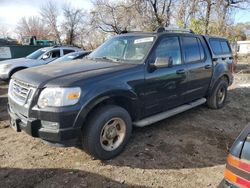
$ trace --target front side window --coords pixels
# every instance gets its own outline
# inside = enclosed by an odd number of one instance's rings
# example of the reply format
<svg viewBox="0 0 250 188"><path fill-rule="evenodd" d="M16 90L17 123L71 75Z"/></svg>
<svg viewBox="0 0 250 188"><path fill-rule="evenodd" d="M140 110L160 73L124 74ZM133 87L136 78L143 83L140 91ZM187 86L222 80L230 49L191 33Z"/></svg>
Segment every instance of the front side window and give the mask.
<svg viewBox="0 0 250 188"><path fill-rule="evenodd" d="M47 54L49 58L56 58L60 57L60 50L54 50L47 53Z"/></svg>
<svg viewBox="0 0 250 188"><path fill-rule="evenodd" d="M173 65L179 65L182 63L181 58L181 53L180 46L179 42L178 37L168 37L163 39L162 39L157 46L153 52L153 63L156 59L157 58L172 58L173 62Z"/></svg>
<svg viewBox="0 0 250 188"><path fill-rule="evenodd" d="M154 37L152 36L145 36L147 37L139 36L118 36L120 37L115 37L107 41L90 54L88 57L94 59L100 58L101 59L109 59L117 62L134 63L140 63L144 58L147 54L154 41Z"/></svg>
<svg viewBox="0 0 250 188"><path fill-rule="evenodd" d="M48 60L55 59L60 57L60 50L53 50L51 51L50 51L43 55L42 59L47 61Z"/></svg>

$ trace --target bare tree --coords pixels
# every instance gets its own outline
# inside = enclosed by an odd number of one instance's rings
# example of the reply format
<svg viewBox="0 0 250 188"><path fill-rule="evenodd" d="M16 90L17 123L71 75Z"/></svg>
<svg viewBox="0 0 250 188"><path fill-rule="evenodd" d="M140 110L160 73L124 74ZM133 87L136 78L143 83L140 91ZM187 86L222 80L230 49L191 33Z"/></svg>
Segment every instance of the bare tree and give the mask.
<svg viewBox="0 0 250 188"><path fill-rule="evenodd" d="M110 33L105 33L101 30L94 30L90 28L92 27L86 28L85 26L85 29L82 29L80 35L78 35L78 40L80 43L79 47L80 46L84 49L89 50L93 50L103 43L108 35L112 34Z"/></svg>
<svg viewBox="0 0 250 188"><path fill-rule="evenodd" d="M89 29L84 31L85 34L87 33L91 34L98 31L98 36L107 36L107 33L114 34L119 33L124 30L133 30L154 31L159 26L168 26L171 24L175 24L184 27L189 27L198 33L202 33L215 35L226 36L233 38L231 35L239 35L239 32L229 32L233 30L232 24L234 23L229 21L234 19L234 15L232 10L234 10L245 7L249 0L174 0L128 0L122 1L100 0L93 0L93 8L90 14L91 19L88 25ZM89 46L92 48L98 45L88 42ZM81 43L84 43L84 36L87 35L81 35Z"/></svg>
<svg viewBox="0 0 250 188"><path fill-rule="evenodd" d="M10 34L9 30L4 26L2 25L0 25L0 37L7 38Z"/></svg>
<svg viewBox="0 0 250 188"><path fill-rule="evenodd" d="M36 36L36 37L41 39L45 39L49 37L49 33L45 26L44 25L43 21L38 17L27 17L29 18L24 17L20 19L16 28L16 32L20 37L27 36Z"/></svg>
<svg viewBox="0 0 250 188"><path fill-rule="evenodd" d="M230 18L230 11L232 12L233 10L238 9L244 9L248 7L250 2L249 0L218 0L217 5L218 5L218 9L216 10L219 10L218 13L219 14L221 15L219 21L219 29L224 32L226 28L227 22Z"/></svg>
<svg viewBox="0 0 250 188"><path fill-rule="evenodd" d="M177 25L185 28L186 27L189 25L190 20L194 20L196 19L196 15L198 11L199 1L200 0L179 0L175 7L176 11L177 10L175 14L177 23Z"/></svg>
<svg viewBox="0 0 250 188"><path fill-rule="evenodd" d="M205 18L205 22L204 26L205 24L204 34L208 34L208 29L210 21L211 13L212 6L216 3L212 2L212 0L204 0L204 1L206 4L206 9Z"/></svg>
<svg viewBox="0 0 250 188"><path fill-rule="evenodd" d="M73 44L75 40L77 35L78 35L79 29L80 24L83 22L83 12L81 9L77 9L72 7L69 5L65 5L63 9L64 19L62 26L63 29L66 34L66 43L71 45Z"/></svg>
<svg viewBox="0 0 250 188"><path fill-rule="evenodd" d="M61 43L61 35L58 28L58 22L59 10L55 2L56 1L47 1L47 3L43 5L40 9L40 14L43 20L47 25L50 30L50 31L54 36L56 40L57 40L60 45Z"/></svg>
<svg viewBox="0 0 250 188"><path fill-rule="evenodd" d="M172 0L145 0L149 2L152 8L153 13L159 26L169 26L170 23L171 11Z"/></svg>
<svg viewBox="0 0 250 188"><path fill-rule="evenodd" d="M133 20L134 19L133 4L122 2L113 2L102 0L96 0L94 3L94 8L92 12L91 13L92 17L91 21L91 25L95 26L95 28L97 28L105 32L117 33L117 34L121 32L122 31L126 30L130 27Z"/></svg>

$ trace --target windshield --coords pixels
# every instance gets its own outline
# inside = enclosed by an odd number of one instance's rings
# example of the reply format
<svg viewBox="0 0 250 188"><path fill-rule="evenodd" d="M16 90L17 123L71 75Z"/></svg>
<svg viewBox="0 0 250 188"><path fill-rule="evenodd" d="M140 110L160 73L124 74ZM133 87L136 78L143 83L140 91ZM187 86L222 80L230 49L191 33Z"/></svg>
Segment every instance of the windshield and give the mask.
<svg viewBox="0 0 250 188"><path fill-rule="evenodd" d="M31 59L37 59L48 50L45 49L39 49L34 52L28 55L26 58Z"/></svg>
<svg viewBox="0 0 250 188"><path fill-rule="evenodd" d="M94 59L108 59L116 62L120 62L122 61L126 63L140 63L141 61L145 56L148 52L154 40L154 36L118 36L120 37L115 37L107 41L90 54L88 57Z"/></svg>

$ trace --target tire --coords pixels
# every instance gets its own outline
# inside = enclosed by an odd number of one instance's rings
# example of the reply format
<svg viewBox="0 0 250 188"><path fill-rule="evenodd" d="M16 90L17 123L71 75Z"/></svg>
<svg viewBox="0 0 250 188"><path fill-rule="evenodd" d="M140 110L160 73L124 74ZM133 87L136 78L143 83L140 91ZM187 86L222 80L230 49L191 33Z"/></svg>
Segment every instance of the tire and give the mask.
<svg viewBox="0 0 250 188"><path fill-rule="evenodd" d="M131 135L132 129L132 123L131 118L129 114L125 109L118 106L112 105L108 105L101 107L96 110L90 114L90 119L89 117L82 131L83 137L83 148L91 155L95 158L102 160L108 160L118 155L122 152L126 145Z"/></svg>
<svg viewBox="0 0 250 188"><path fill-rule="evenodd" d="M2 81L8 84L9 83L9 79L0 79L0 81Z"/></svg>
<svg viewBox="0 0 250 188"><path fill-rule="evenodd" d="M210 95L210 96L207 97L207 104L209 108L214 109L219 109L223 107L224 107L227 96L228 82L224 79L220 79L214 87Z"/></svg>

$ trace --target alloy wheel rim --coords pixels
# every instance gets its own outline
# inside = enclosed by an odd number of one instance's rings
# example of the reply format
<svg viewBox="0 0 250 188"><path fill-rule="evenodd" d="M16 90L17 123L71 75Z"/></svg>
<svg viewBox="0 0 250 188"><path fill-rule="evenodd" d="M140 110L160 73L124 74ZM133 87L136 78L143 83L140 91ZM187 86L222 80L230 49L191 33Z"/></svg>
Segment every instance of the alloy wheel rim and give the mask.
<svg viewBox="0 0 250 188"><path fill-rule="evenodd" d="M218 92L218 96L217 94L218 99L218 103L221 104L224 102L225 98L225 88L221 87Z"/></svg>

